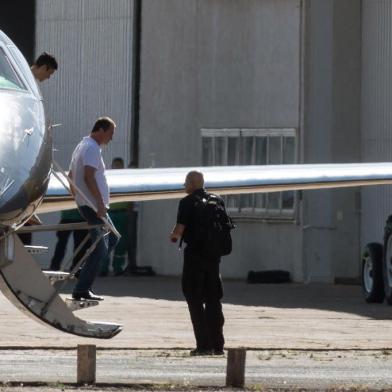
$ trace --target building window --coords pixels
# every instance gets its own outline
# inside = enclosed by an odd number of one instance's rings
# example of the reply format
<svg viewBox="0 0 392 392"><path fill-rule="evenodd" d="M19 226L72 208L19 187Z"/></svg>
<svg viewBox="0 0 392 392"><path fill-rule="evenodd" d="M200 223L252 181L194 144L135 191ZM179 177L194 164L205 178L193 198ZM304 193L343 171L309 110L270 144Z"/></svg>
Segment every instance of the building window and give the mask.
<svg viewBox="0 0 392 392"><path fill-rule="evenodd" d="M201 129L202 143L202 162L204 166L249 165L266 165L293 164L297 162L297 139L296 128L275 128L273 129ZM293 220L295 216L296 193L292 191L262 193L226 196L226 205L231 214L241 217Z"/></svg>

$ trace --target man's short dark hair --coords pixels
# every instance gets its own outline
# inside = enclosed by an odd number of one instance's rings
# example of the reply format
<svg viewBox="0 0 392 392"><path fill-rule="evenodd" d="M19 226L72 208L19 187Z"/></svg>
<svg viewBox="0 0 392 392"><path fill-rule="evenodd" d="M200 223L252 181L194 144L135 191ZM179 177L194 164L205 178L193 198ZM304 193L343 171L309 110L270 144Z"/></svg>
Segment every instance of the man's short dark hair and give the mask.
<svg viewBox="0 0 392 392"><path fill-rule="evenodd" d="M46 52L43 52L36 60L34 63L37 67L42 67L40 66L46 65L48 68L56 70L58 69L58 64L54 56Z"/></svg>
<svg viewBox="0 0 392 392"><path fill-rule="evenodd" d="M122 163L120 164L124 164L124 162L123 158L119 157L115 157L114 159L113 157L112 163L117 162Z"/></svg>
<svg viewBox="0 0 392 392"><path fill-rule="evenodd" d="M116 127L116 125L114 121L109 117L105 117L107 116L98 118L94 125L92 131L90 132L96 132L102 129L105 131L106 131L112 127Z"/></svg>

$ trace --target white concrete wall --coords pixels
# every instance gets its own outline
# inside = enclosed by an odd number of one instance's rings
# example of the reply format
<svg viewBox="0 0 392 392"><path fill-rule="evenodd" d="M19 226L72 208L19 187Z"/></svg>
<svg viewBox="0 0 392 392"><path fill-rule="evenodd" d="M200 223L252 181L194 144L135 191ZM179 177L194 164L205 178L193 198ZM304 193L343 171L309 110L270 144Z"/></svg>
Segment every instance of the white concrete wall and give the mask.
<svg viewBox="0 0 392 392"><path fill-rule="evenodd" d="M164 1L144 0L143 7L141 105L141 166L189 166L201 164L201 128L248 128L279 127L298 128L300 121L299 111L300 93L300 34L301 12L300 1L286 0L201 1L197 0L168 0ZM244 277L249 270L274 269L288 269L296 280L302 280L301 239L301 230L295 223L271 224L240 219L234 234L234 252L221 263L224 276ZM181 271L182 259L175 247L168 242L168 235L175 221L178 201L141 203L138 262L142 265L152 265L158 273L177 274Z"/></svg>
<svg viewBox="0 0 392 392"><path fill-rule="evenodd" d="M392 63L392 3L388 1L378 1L364 0L362 7L362 93L361 144L362 160L366 162L380 162L392 160L392 120L391 116L392 96L392 79L391 75ZM390 186L376 186L362 189L361 246L369 242L382 242L384 225L387 218L392 212L392 192Z"/></svg>
<svg viewBox="0 0 392 392"><path fill-rule="evenodd" d="M360 21L361 3L355 0L312 0L307 3L306 17L305 92L304 116L305 122L303 137L303 158L305 163L356 162L360 161L360 47ZM359 242L359 189L349 189L325 190L303 192L303 209L302 222L304 230L304 266L307 281L332 281L336 278L357 278L359 274L360 251Z"/></svg>

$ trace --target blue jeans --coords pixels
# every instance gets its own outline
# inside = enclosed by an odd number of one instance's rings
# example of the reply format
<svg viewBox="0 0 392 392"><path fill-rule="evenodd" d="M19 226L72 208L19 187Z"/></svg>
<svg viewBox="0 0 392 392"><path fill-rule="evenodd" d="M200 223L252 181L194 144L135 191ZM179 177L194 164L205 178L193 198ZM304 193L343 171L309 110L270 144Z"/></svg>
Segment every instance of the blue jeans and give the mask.
<svg viewBox="0 0 392 392"><path fill-rule="evenodd" d="M101 238L98 242L95 248L85 262L82 268L76 285L73 291L75 293L85 293L90 290L94 280L100 268L102 262L110 253L115 247L118 241L117 237L110 231L109 234ZM103 221L98 217L94 210L87 206L80 206L79 209L81 216L91 225L103 224ZM97 228L93 228L89 230L92 244L107 230L99 227ZM106 214L106 218L111 222L110 218Z"/></svg>

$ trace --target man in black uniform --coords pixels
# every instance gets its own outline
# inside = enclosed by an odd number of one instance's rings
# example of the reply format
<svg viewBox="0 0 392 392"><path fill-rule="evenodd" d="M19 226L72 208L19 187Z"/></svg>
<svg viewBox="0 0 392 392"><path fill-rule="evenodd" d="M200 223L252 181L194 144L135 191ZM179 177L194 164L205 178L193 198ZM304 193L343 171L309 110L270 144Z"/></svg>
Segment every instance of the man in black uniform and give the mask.
<svg viewBox="0 0 392 392"><path fill-rule="evenodd" d="M202 257L198 251L194 235L195 231L197 209L196 206L200 198L208 196L204 188L203 174L197 171L192 171L187 174L184 186L187 194L179 203L176 225L170 235L170 240L175 243L182 238L187 245L184 251L184 260L182 280L182 290L188 305L196 342L196 349L191 351L189 355L223 355L224 340L223 331L224 318L220 301L223 295L223 289L219 269L220 257L214 258Z"/></svg>

